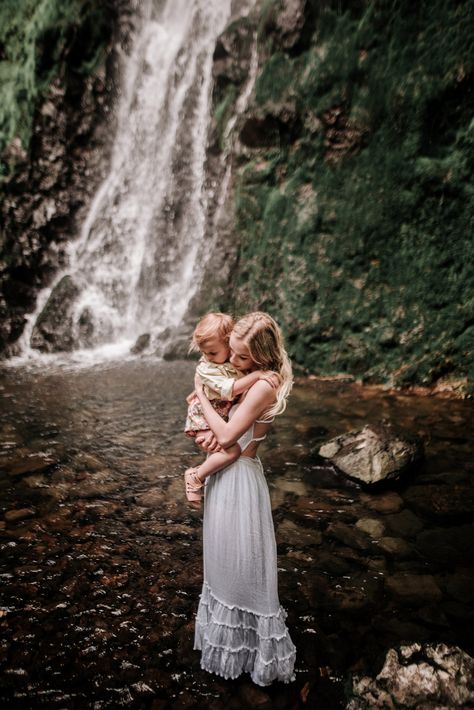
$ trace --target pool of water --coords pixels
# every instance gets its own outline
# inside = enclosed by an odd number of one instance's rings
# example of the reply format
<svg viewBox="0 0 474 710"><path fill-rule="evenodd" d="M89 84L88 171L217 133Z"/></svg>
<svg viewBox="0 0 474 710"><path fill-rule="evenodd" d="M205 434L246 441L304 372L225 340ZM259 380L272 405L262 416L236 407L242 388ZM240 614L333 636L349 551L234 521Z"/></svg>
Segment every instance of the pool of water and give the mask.
<svg viewBox="0 0 474 710"><path fill-rule="evenodd" d="M355 384L303 380L296 384L286 413L279 418L260 452L270 488L278 543L280 596L297 650L296 682L258 690L246 677L228 682L199 670L199 655L192 648L193 623L201 584L201 514L186 506L182 474L187 465L199 463L201 455L182 434L186 394L192 389L193 363L134 361L89 367L4 368L0 373L0 429L1 663L0 700L9 707L107 708L226 707L344 707L344 684L352 673L374 673L381 667L387 648L409 641L443 641L473 653L473 583L474 455L472 402L391 394ZM320 444L334 435L386 419L423 438L427 457L408 477L372 492L343 476L317 455Z"/></svg>

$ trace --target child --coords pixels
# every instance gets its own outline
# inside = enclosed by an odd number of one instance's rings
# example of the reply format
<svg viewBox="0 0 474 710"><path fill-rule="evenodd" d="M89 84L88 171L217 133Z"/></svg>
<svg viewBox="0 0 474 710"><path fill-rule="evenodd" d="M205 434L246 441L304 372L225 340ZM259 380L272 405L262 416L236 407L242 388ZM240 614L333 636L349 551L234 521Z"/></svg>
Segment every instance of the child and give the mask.
<svg viewBox="0 0 474 710"><path fill-rule="evenodd" d="M202 318L197 325L192 336L191 349L199 350L202 355L196 370L202 380L205 392L215 410L226 419L233 402L238 396L245 392L260 379L265 379L275 386L274 374L259 370L243 375L229 363L229 337L234 325L234 319L229 315L213 311ZM201 405L193 392L187 399L189 404L185 428L186 435L194 437L200 432L209 431L209 426L203 414ZM235 444L227 449L219 451L219 469L237 460L241 452L239 445ZM191 496L187 486L187 496L189 501L197 501L201 497ZM218 470L215 466L217 462L213 460L212 473ZM194 471L190 468L185 475L188 481L188 471Z"/></svg>

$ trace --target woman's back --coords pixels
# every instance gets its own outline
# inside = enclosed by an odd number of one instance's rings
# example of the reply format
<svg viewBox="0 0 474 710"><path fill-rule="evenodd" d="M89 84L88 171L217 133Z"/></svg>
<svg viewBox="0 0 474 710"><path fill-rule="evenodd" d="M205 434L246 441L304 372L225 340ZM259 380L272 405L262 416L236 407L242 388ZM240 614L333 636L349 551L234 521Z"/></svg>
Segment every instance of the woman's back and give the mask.
<svg viewBox="0 0 474 710"><path fill-rule="evenodd" d="M271 423L273 422L273 418L269 420L256 420L244 433L237 441L241 450L241 456L252 458L255 458L259 445L259 443L265 439ZM240 404L235 404L231 409L229 413L229 418L230 420Z"/></svg>

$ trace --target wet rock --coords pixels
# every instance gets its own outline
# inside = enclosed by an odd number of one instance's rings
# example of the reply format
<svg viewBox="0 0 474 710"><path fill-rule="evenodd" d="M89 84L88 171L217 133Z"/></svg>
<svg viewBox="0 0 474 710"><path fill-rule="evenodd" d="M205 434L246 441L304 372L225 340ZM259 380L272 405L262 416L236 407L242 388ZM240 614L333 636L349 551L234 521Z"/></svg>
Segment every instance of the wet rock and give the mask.
<svg viewBox="0 0 474 710"><path fill-rule="evenodd" d="M416 538L416 546L419 551L429 559L445 564L450 564L454 563L465 564L469 562L474 562L474 548L472 541L474 538L474 525L460 525L452 527L437 528L420 532Z"/></svg>
<svg viewBox="0 0 474 710"><path fill-rule="evenodd" d="M433 518L457 519L463 515L470 515L474 509L474 490L471 484L461 485L454 484L448 485L444 484L438 485L433 484L413 487L406 492L406 498L407 502L415 511Z"/></svg>
<svg viewBox="0 0 474 710"><path fill-rule="evenodd" d="M354 572L354 565L348 561L324 551L322 548L318 553L314 562L314 567L317 569L334 576L338 576L347 575Z"/></svg>
<svg viewBox="0 0 474 710"><path fill-rule="evenodd" d="M281 4L281 9L277 15L275 23L277 31L281 39L281 45L286 49L292 48L299 40L305 21L305 11L306 0L284 0Z"/></svg>
<svg viewBox="0 0 474 710"><path fill-rule="evenodd" d="M262 690L253 685L247 683L240 688L240 695L247 707L258 708L264 710L272 708L273 706L270 696Z"/></svg>
<svg viewBox="0 0 474 710"><path fill-rule="evenodd" d="M22 476L29 473L39 473L48 470L49 468L57 463L56 459L48 454L36 454L20 458L14 457L2 458L0 461L0 469L8 473L8 475L15 477L18 476Z"/></svg>
<svg viewBox="0 0 474 710"><path fill-rule="evenodd" d="M174 329L168 328L160 337L160 344L155 354L162 356L164 360L169 361L180 359L185 359L190 356L196 359L200 353L195 353L189 354L189 349L191 337L192 329L188 324Z"/></svg>
<svg viewBox="0 0 474 710"><path fill-rule="evenodd" d="M377 598L382 592L382 581L362 575L358 577L354 576L349 579L336 578L325 590L324 599L321 604L332 609L338 609L349 613L354 612L358 612L368 608L374 606Z"/></svg>
<svg viewBox="0 0 474 710"><path fill-rule="evenodd" d="M457 646L437 645L415 643L408 646L388 650L383 668L375 678L355 676L352 681L352 698L347 706L347 710L362 710L366 708L410 708L417 707L426 709L464 707L474 701L474 659Z"/></svg>
<svg viewBox="0 0 474 710"><path fill-rule="evenodd" d="M397 514L393 514L387 515L385 519L390 531L404 537L410 537L415 535L421 531L423 527L423 524L419 518L410 510L406 509Z"/></svg>
<svg viewBox="0 0 474 710"><path fill-rule="evenodd" d="M130 350L131 354L138 354L144 351L148 346L150 342L150 337L151 339L150 333L144 333L138 337L134 345Z"/></svg>
<svg viewBox="0 0 474 710"><path fill-rule="evenodd" d="M326 530L327 535L338 540L349 547L359 550L367 551L373 549L373 545L372 541L368 535L355 527L351 527L342 523L337 522L335 523L331 523Z"/></svg>
<svg viewBox="0 0 474 710"><path fill-rule="evenodd" d="M451 597L464 604L469 604L474 601L474 573L470 570L466 570L466 572L453 574L447 577L445 584L446 591Z"/></svg>
<svg viewBox="0 0 474 710"><path fill-rule="evenodd" d="M280 141L280 122L273 116L267 115L262 117L254 116L248 117L243 124L240 133L240 140L242 144L250 148L255 148L270 147L273 145L278 145Z"/></svg>
<svg viewBox="0 0 474 710"><path fill-rule="evenodd" d="M214 53L213 72L214 84L216 95L215 99L219 99L225 89L231 84L238 86L244 82L248 74L251 56L251 52L254 28L247 18L242 17L231 23L218 38Z"/></svg>
<svg viewBox="0 0 474 710"><path fill-rule="evenodd" d="M411 556L413 549L411 545L401 538L385 536L387 537L381 537L377 542L377 547L382 550L394 556L403 557Z"/></svg>
<svg viewBox="0 0 474 710"><path fill-rule="evenodd" d="M140 506L155 508L159 508L163 502L168 496L167 492L161 488L150 488L149 490L134 497L136 501Z"/></svg>
<svg viewBox="0 0 474 710"><path fill-rule="evenodd" d="M380 425L366 425L363 430L347 433L332 440L323 445L319 451L320 455L332 461L342 472L367 484L373 484L383 480L396 478L416 461L422 457L422 442L414 438L410 440L407 436L396 433L389 425Z"/></svg>
<svg viewBox="0 0 474 710"><path fill-rule="evenodd" d="M375 495L362 495L361 500L367 507L382 514L386 514L398 512L403 506L403 500L399 494L395 492L387 492Z"/></svg>
<svg viewBox="0 0 474 710"><path fill-rule="evenodd" d="M7 523L12 523L32 517L36 516L36 510L29 508L23 508L19 509L13 509L5 512L4 517Z"/></svg>
<svg viewBox="0 0 474 710"><path fill-rule="evenodd" d="M304 547L310 545L320 545L322 541L322 536L321 532L308 528L303 527L290 520L286 519L280 523L277 529L277 543L285 543L292 546Z"/></svg>
<svg viewBox="0 0 474 710"><path fill-rule="evenodd" d="M421 574L412 574L404 572L398 572L390 577L386 577L386 585L388 590L401 601L408 604L420 604L433 601L439 601L442 597L442 593L433 576Z"/></svg>
<svg viewBox="0 0 474 710"><path fill-rule="evenodd" d="M379 538L383 535L385 528L384 524L380 521L376 519L370 518L361 518L356 522L356 527L369 535L373 538Z"/></svg>
<svg viewBox="0 0 474 710"><path fill-rule="evenodd" d="M71 351L75 345L75 339L73 333L73 316L72 309L75 300L81 292L80 286L71 276L65 275L53 290L33 329L30 343L32 347L44 352Z"/></svg>

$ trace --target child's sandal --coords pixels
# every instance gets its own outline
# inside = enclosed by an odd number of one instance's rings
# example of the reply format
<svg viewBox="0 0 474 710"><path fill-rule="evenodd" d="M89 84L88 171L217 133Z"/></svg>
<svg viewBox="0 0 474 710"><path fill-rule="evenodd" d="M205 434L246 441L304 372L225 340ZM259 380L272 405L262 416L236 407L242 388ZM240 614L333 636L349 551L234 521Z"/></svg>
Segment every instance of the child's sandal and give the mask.
<svg viewBox="0 0 474 710"><path fill-rule="evenodd" d="M202 499L202 490L204 486L204 482L199 479L196 468L190 468L185 471L185 484L186 496L188 500L192 503L199 503Z"/></svg>

